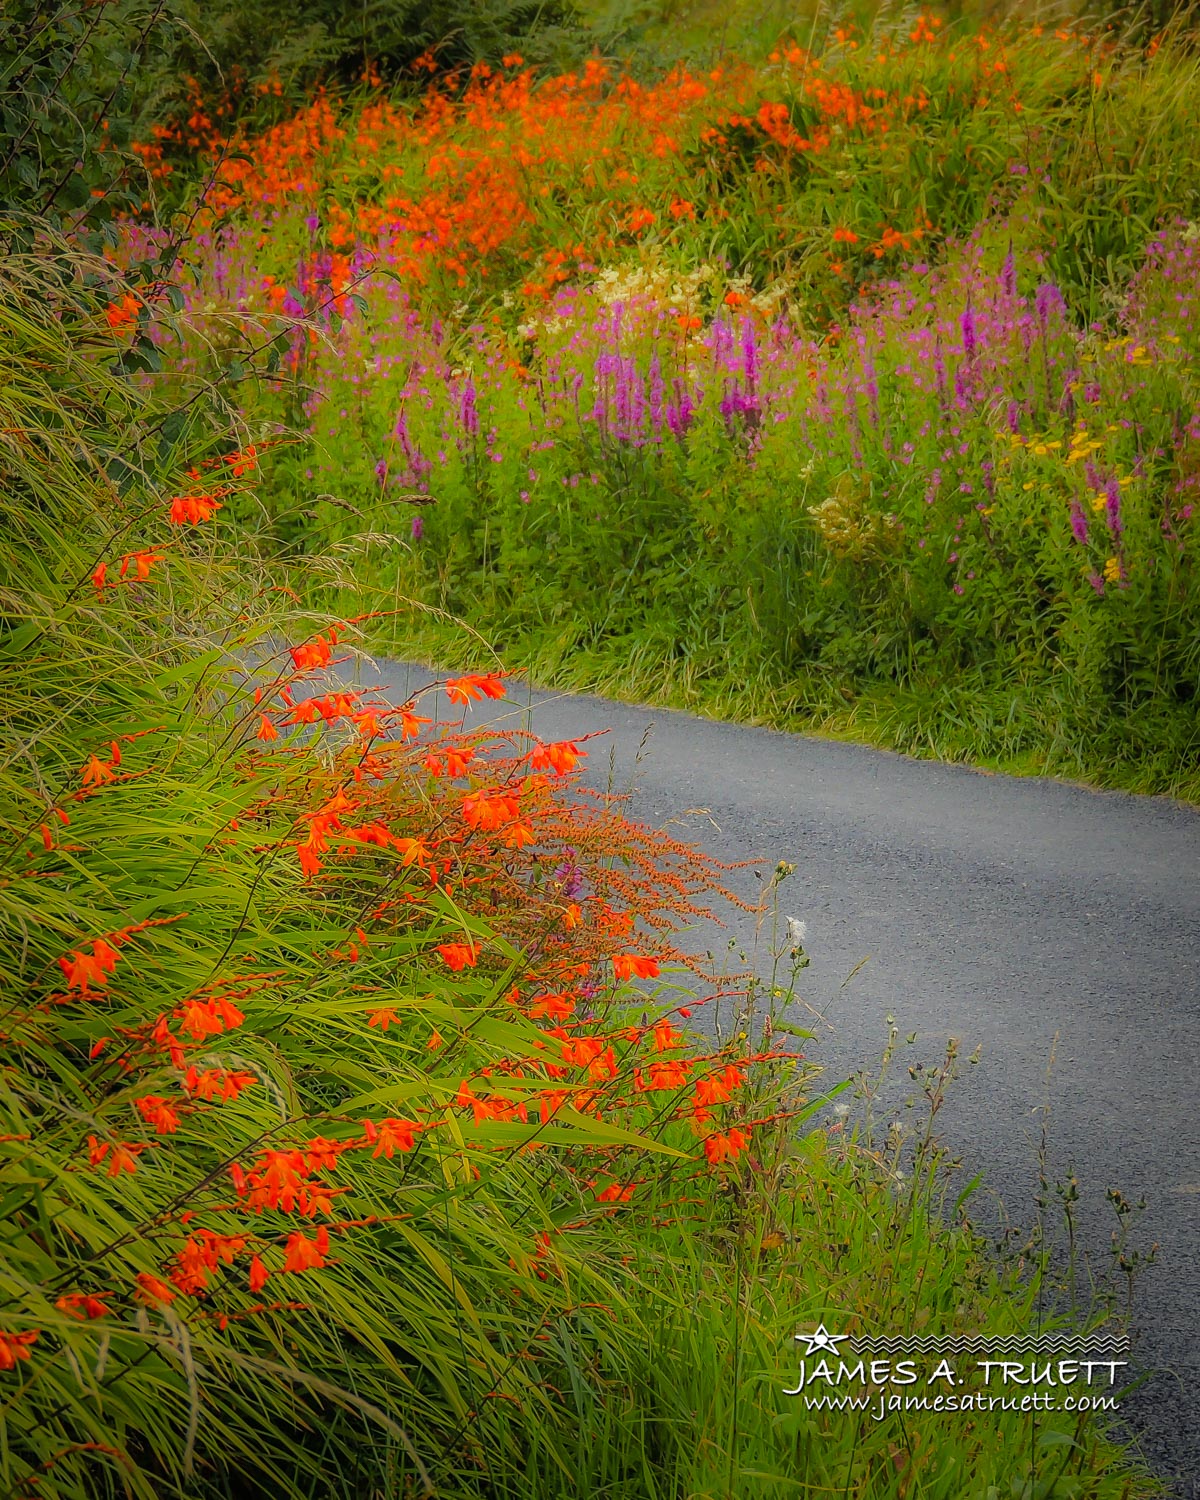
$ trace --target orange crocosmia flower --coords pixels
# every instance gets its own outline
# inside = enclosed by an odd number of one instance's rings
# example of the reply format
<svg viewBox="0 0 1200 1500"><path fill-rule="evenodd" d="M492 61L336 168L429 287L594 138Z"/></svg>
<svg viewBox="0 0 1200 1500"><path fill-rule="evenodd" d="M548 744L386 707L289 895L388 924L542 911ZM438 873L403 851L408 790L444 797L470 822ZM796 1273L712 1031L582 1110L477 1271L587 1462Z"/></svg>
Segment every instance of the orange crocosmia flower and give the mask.
<svg viewBox="0 0 1200 1500"><path fill-rule="evenodd" d="M106 580L107 564L102 561L96 568L91 576L91 582L98 592L102 592L106 584Z"/></svg>
<svg viewBox="0 0 1200 1500"><path fill-rule="evenodd" d="M586 758L587 752L580 750L575 743L567 741L538 745L531 754L530 759L531 768L536 771L543 771L551 768L560 775L573 771L581 758Z"/></svg>
<svg viewBox="0 0 1200 1500"><path fill-rule="evenodd" d="M749 1137L739 1129L734 1129L726 1133L715 1133L704 1140L704 1152L710 1164L717 1165L727 1159L734 1160L749 1144Z"/></svg>
<svg viewBox="0 0 1200 1500"><path fill-rule="evenodd" d="M86 789L115 779L114 768L114 762L103 762L96 756L92 754L82 772L82 785Z"/></svg>
<svg viewBox="0 0 1200 1500"><path fill-rule="evenodd" d="M435 1029L431 1034L426 1046L427 1050L439 1050L444 1044L444 1040L439 1031Z"/></svg>
<svg viewBox="0 0 1200 1500"><path fill-rule="evenodd" d="M723 1072L698 1081L696 1085L695 1104L699 1108L728 1101L734 1091L743 1085L742 1075L736 1067L730 1065L725 1068Z"/></svg>
<svg viewBox="0 0 1200 1500"><path fill-rule="evenodd" d="M141 1272L136 1278L138 1289L135 1293L135 1300L146 1306L164 1306L175 1300L177 1293L164 1282L149 1272Z"/></svg>
<svg viewBox="0 0 1200 1500"><path fill-rule="evenodd" d="M392 842L397 851L403 856L402 860L403 866L411 866L414 862L423 868L430 858L430 851L422 840L403 837L393 837Z"/></svg>
<svg viewBox="0 0 1200 1500"><path fill-rule="evenodd" d="M259 1255L255 1254L251 1258L248 1281L249 1290L253 1293L259 1292L265 1285L269 1278L269 1274Z"/></svg>
<svg viewBox="0 0 1200 1500"><path fill-rule="evenodd" d="M298 1273L311 1269L325 1267L329 1246L329 1231L324 1225L317 1230L315 1238L310 1241L300 1231L289 1235L286 1247L286 1257L282 1271Z"/></svg>
<svg viewBox="0 0 1200 1500"><path fill-rule="evenodd" d="M255 737L261 741L272 741L279 737L277 729L269 717L264 712L260 717L260 724Z"/></svg>
<svg viewBox="0 0 1200 1500"><path fill-rule="evenodd" d="M645 978L658 977L660 972L658 961L652 957L632 955L614 955L613 960L614 972L618 980L626 980L632 977Z"/></svg>
<svg viewBox="0 0 1200 1500"><path fill-rule="evenodd" d="M657 1061L650 1065L648 1087L655 1090L676 1089L686 1084L690 1064L680 1061Z"/></svg>
<svg viewBox="0 0 1200 1500"><path fill-rule="evenodd" d="M438 753L431 753L426 759L424 765L434 775L447 774L452 777L460 778L468 774L468 766L476 753L473 747L464 746L453 748L445 747Z"/></svg>
<svg viewBox="0 0 1200 1500"><path fill-rule="evenodd" d="M536 836L526 824L520 823L514 823L506 829L502 841L505 847L519 849L529 844L536 842Z"/></svg>
<svg viewBox="0 0 1200 1500"><path fill-rule="evenodd" d="M369 1028L377 1027L385 1032L391 1024L400 1024L400 1016L393 1008L383 1008L371 1012L367 1023Z"/></svg>
<svg viewBox="0 0 1200 1500"><path fill-rule="evenodd" d="M412 710L413 705L407 704L398 710L401 720L402 739L417 738L421 731L421 726L430 724L432 720L427 717L418 716Z"/></svg>
<svg viewBox="0 0 1200 1500"><path fill-rule="evenodd" d="M18 1361L26 1361L30 1359L30 1347L39 1337L39 1330L29 1330L18 1333L0 1330L0 1372L12 1370Z"/></svg>
<svg viewBox="0 0 1200 1500"><path fill-rule="evenodd" d="M243 1023L245 1016L236 1006L222 996L204 1000L192 999L173 1013L181 1022L181 1030L187 1032L197 1041L203 1040L206 1036L234 1029Z"/></svg>
<svg viewBox="0 0 1200 1500"><path fill-rule="evenodd" d="M597 1202L626 1202L632 1199L635 1189L632 1185L625 1187L614 1181L595 1194Z"/></svg>
<svg viewBox="0 0 1200 1500"><path fill-rule="evenodd" d="M571 931L582 923L582 907L577 903L572 902L567 905L563 918L563 926Z"/></svg>
<svg viewBox="0 0 1200 1500"><path fill-rule="evenodd" d="M661 1052L677 1047L683 1040L682 1033L675 1031L669 1019L664 1017L653 1028L653 1034L656 1051Z"/></svg>
<svg viewBox="0 0 1200 1500"><path fill-rule="evenodd" d="M468 967L475 967L480 951L478 945L470 944L447 943L438 946L436 951L440 954L450 969L456 972Z"/></svg>
<svg viewBox="0 0 1200 1500"><path fill-rule="evenodd" d="M172 501L169 514L170 523L178 525L189 524L200 524L211 519L224 506L211 495L176 496Z"/></svg>
<svg viewBox="0 0 1200 1500"><path fill-rule="evenodd" d="M154 550L149 550L127 554L122 557L119 573L119 577L125 577L132 562L135 566L137 580L144 580L150 578L151 568L154 563L162 560L162 554Z"/></svg>
<svg viewBox="0 0 1200 1500"><path fill-rule="evenodd" d="M94 1136L88 1136L89 1163L95 1167L108 1156L109 1161L108 1176L117 1177L123 1172L134 1173L137 1168L136 1156L147 1148L146 1144L139 1144L123 1142L101 1142Z"/></svg>
<svg viewBox="0 0 1200 1500"><path fill-rule="evenodd" d="M313 641L290 649L290 654L297 670L309 670L326 667L332 660L332 647L336 642L336 633L332 631L329 639L322 635L317 636Z"/></svg>
<svg viewBox="0 0 1200 1500"><path fill-rule="evenodd" d="M167 1134L175 1132L178 1128L179 1120L176 1111L163 1097L150 1095L135 1100L135 1106L145 1122L153 1126L157 1134Z"/></svg>
<svg viewBox="0 0 1200 1500"><path fill-rule="evenodd" d="M236 1100L242 1090L258 1082L254 1074L242 1071L226 1072L216 1069L197 1070L196 1066L190 1066L184 1080L184 1087L193 1097L204 1100L219 1098L225 1101Z"/></svg>
<svg viewBox="0 0 1200 1500"><path fill-rule="evenodd" d="M519 801L516 794L496 791L468 794L462 801L462 815L469 826L491 831L516 818L519 814Z"/></svg>
<svg viewBox="0 0 1200 1500"><path fill-rule="evenodd" d="M131 295L127 294L119 300L109 304L105 314L109 327L115 332L122 331L138 318L141 304Z"/></svg>
<svg viewBox="0 0 1200 1500"><path fill-rule="evenodd" d="M375 1130L375 1149L372 1153L373 1159L383 1156L390 1160L396 1151L407 1152L413 1149L415 1133L422 1128L418 1123L391 1118L380 1121Z"/></svg>
<svg viewBox="0 0 1200 1500"><path fill-rule="evenodd" d="M73 1293L58 1297L55 1305L69 1316L83 1320L91 1320L108 1315L110 1310L100 1298L85 1293Z"/></svg>
<svg viewBox="0 0 1200 1500"><path fill-rule="evenodd" d="M531 1018L548 1017L556 1022L566 1020L574 1012L576 1002L567 995L560 993L548 993L535 996L531 1002L528 1013Z"/></svg>
<svg viewBox="0 0 1200 1500"><path fill-rule="evenodd" d="M501 674L490 673L483 675L467 675L459 678L449 679L444 684L445 691L451 702L465 706L472 701L484 698L499 699L505 696L506 690L501 679Z"/></svg>

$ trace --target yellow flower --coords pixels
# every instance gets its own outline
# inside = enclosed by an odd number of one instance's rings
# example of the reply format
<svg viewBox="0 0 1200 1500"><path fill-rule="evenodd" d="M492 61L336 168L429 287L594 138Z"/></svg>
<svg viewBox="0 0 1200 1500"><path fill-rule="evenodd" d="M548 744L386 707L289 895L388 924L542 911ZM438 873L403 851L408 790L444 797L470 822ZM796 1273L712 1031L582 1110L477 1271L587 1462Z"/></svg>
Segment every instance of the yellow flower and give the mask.
<svg viewBox="0 0 1200 1500"><path fill-rule="evenodd" d="M1121 575L1121 567L1119 559L1115 556L1111 556L1106 560L1103 570L1103 576L1108 583L1116 583L1120 581Z"/></svg>

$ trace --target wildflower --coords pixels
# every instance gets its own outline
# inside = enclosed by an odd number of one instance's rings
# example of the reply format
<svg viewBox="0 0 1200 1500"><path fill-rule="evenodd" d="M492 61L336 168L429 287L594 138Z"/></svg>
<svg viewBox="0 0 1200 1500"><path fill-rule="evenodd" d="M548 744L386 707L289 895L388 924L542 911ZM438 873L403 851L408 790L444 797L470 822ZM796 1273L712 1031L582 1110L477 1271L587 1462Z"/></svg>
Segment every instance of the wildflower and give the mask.
<svg viewBox="0 0 1200 1500"><path fill-rule="evenodd" d="M400 1018L397 1012L391 1008L384 1008L370 1012L368 1023L368 1028L378 1027L381 1031L385 1032L391 1024L400 1024Z"/></svg>
<svg viewBox="0 0 1200 1500"><path fill-rule="evenodd" d="M437 950L452 971L457 972L467 967L475 967L480 951L477 945L472 945L453 943L438 945Z"/></svg>
<svg viewBox="0 0 1200 1500"><path fill-rule="evenodd" d="M58 962L63 972L68 988L78 988L85 997L90 993L89 986L106 987L107 981L106 975L113 972L119 955L115 949L102 939L93 941L91 955L78 950L74 951L67 957L59 957Z"/></svg>
<svg viewBox="0 0 1200 1500"><path fill-rule="evenodd" d="M120 332L124 330L138 318L141 304L132 295L126 294L119 301L115 301L107 307L105 316L111 331Z"/></svg>
<svg viewBox="0 0 1200 1500"><path fill-rule="evenodd" d="M0 1331L0 1371L12 1370L18 1361L31 1359L29 1349L39 1336L39 1330L28 1330L20 1333Z"/></svg>
<svg viewBox="0 0 1200 1500"><path fill-rule="evenodd" d="M694 1099L695 1106L700 1110L714 1104L727 1102L743 1082L742 1075L735 1066L729 1065L721 1072L697 1081Z"/></svg>
<svg viewBox="0 0 1200 1500"><path fill-rule="evenodd" d="M253 1073L241 1071L225 1072L218 1069L197 1070L196 1066L190 1066L184 1079L184 1087L193 1097L204 1100L212 1100L218 1097L223 1101L236 1100L241 1091L259 1081Z"/></svg>
<svg viewBox="0 0 1200 1500"><path fill-rule="evenodd" d="M148 1147L144 1144L121 1142L101 1142L93 1135L89 1135L87 1143L89 1150L89 1163L94 1166L98 1165L107 1157L109 1161L108 1176L117 1177L123 1172L134 1173L137 1168L136 1156Z"/></svg>
<svg viewBox="0 0 1200 1500"><path fill-rule="evenodd" d="M1103 570L1103 578L1110 583L1119 583L1122 577L1122 566L1119 558L1111 555L1105 562Z"/></svg>
<svg viewBox="0 0 1200 1500"><path fill-rule="evenodd" d="M278 738L278 731L269 717L265 713L260 715L260 724L255 737L261 741L271 741Z"/></svg>
<svg viewBox="0 0 1200 1500"><path fill-rule="evenodd" d="M283 1271L297 1273L310 1269L325 1267L329 1246L329 1232L325 1226L320 1226L313 1241L309 1241L300 1231L289 1235L286 1247L286 1256Z"/></svg>
<svg viewBox="0 0 1200 1500"><path fill-rule="evenodd" d="M322 668L330 665L332 658L332 647L337 644L338 636L336 630L330 630L329 636L319 635L312 641L290 649L289 653L297 670L301 671Z"/></svg>
<svg viewBox="0 0 1200 1500"><path fill-rule="evenodd" d="M618 980L626 980L632 977L645 978L658 977L660 972L657 960L647 956L625 955L614 955L613 960L614 973Z"/></svg>
<svg viewBox="0 0 1200 1500"><path fill-rule="evenodd" d="M372 1126L368 1137L375 1140L375 1149L372 1153L373 1160L383 1155L390 1160L396 1151L407 1152L413 1149L415 1133L422 1128L415 1122L389 1118L380 1122L377 1128ZM364 1121L364 1127L370 1126L372 1122Z"/></svg>
<svg viewBox="0 0 1200 1500"><path fill-rule="evenodd" d="M586 757L587 751L581 751L574 742L562 741L549 744L540 744L530 753L530 763L533 770L540 771L552 768L559 776L574 770L580 759Z"/></svg>
<svg viewBox="0 0 1200 1500"><path fill-rule="evenodd" d="M136 577L140 581L150 578L151 568L154 563L162 560L162 554L155 550L146 550L127 554L122 557L119 572L121 578L126 577L131 562L135 567Z"/></svg>
<svg viewBox="0 0 1200 1500"><path fill-rule="evenodd" d="M172 500L169 515L170 522L177 525L190 524L200 524L211 519L224 506L210 494L178 496Z"/></svg>
<svg viewBox="0 0 1200 1500"><path fill-rule="evenodd" d="M55 1305L68 1316L82 1320L91 1320L108 1315L110 1308L99 1298L85 1293L70 1293L57 1298Z"/></svg>
<svg viewBox="0 0 1200 1500"><path fill-rule="evenodd" d="M417 716L412 710L414 705L410 702L402 707L399 711L401 722L402 738L406 739L419 737L421 730L421 726L429 724L433 721L426 717Z"/></svg>
<svg viewBox="0 0 1200 1500"><path fill-rule="evenodd" d="M471 702L482 698L499 699L505 696L505 689L500 674L490 673L485 675L471 675L447 680L444 685L446 693L451 702L465 706Z"/></svg>
<svg viewBox="0 0 1200 1500"><path fill-rule="evenodd" d="M209 1035L231 1030L241 1025L245 1018L243 1013L231 1002L223 997L216 997L203 1000L191 999L173 1013L181 1022L181 1030L188 1032L195 1040L200 1041Z"/></svg>
<svg viewBox="0 0 1200 1500"><path fill-rule="evenodd" d="M626 1202L631 1200L635 1190L634 1186L622 1187L619 1183L614 1181L595 1194L596 1201L604 1203L609 1202Z"/></svg>
<svg viewBox="0 0 1200 1500"><path fill-rule="evenodd" d="M517 797L513 793L491 792L467 794L463 799L462 810L464 820L469 826L491 832L519 816L519 805Z"/></svg>
<svg viewBox="0 0 1200 1500"><path fill-rule="evenodd" d="M146 1306L168 1306L175 1298L177 1293L161 1280L147 1271L137 1274L136 1280L138 1289L134 1295L138 1302Z"/></svg>
<svg viewBox="0 0 1200 1500"><path fill-rule="evenodd" d="M153 1126L157 1134L169 1134L177 1130L179 1122L178 1116L174 1108L162 1096L150 1095L135 1100L135 1106L145 1122Z"/></svg>
<svg viewBox="0 0 1200 1500"><path fill-rule="evenodd" d="M704 1152L710 1164L718 1165L726 1159L733 1160L750 1144L745 1133L739 1129L734 1129L726 1133L715 1132L704 1140Z"/></svg>
<svg viewBox="0 0 1200 1500"><path fill-rule="evenodd" d="M115 761L102 761L95 755L91 755L82 772L82 785L84 789L97 787L106 781L115 780Z"/></svg>

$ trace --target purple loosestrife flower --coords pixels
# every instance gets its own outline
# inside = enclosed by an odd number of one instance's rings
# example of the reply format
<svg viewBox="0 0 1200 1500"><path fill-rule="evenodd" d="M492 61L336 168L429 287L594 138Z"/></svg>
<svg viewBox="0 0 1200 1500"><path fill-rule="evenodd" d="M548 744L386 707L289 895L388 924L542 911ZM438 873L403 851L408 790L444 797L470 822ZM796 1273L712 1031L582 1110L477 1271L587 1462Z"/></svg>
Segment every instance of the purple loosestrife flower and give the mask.
<svg viewBox="0 0 1200 1500"><path fill-rule="evenodd" d="M466 435L472 438L478 434L479 426L475 386L472 378L468 376L459 394L457 403L459 424Z"/></svg>
<svg viewBox="0 0 1200 1500"><path fill-rule="evenodd" d="M576 852L573 848L565 851L566 859L554 872L554 880L563 883L562 897L566 900L570 901L580 894L583 885L581 872L575 862Z"/></svg>
<svg viewBox="0 0 1200 1500"><path fill-rule="evenodd" d="M376 463L374 467L374 472L378 483L381 487L386 483L388 472L388 466L386 458L381 457Z"/></svg>
<svg viewBox="0 0 1200 1500"><path fill-rule="evenodd" d="M1035 297L1035 309L1041 329L1045 333L1051 311L1061 311L1065 306L1064 300L1058 288L1052 283L1047 282L1038 287Z"/></svg>
<svg viewBox="0 0 1200 1500"><path fill-rule="evenodd" d="M1077 497L1072 497L1070 515L1072 532L1076 542L1082 545L1087 544L1089 532L1087 517Z"/></svg>
<svg viewBox="0 0 1200 1500"><path fill-rule="evenodd" d="M1001 286L1005 295L1011 298L1016 296L1017 284L1015 262L1011 246L1010 246L1003 264L1001 274Z"/></svg>
<svg viewBox="0 0 1200 1500"><path fill-rule="evenodd" d="M1117 478L1111 477L1105 487L1106 505L1106 517L1109 530L1114 537L1120 535L1123 530L1123 522L1121 512L1120 490Z"/></svg>
<svg viewBox="0 0 1200 1500"><path fill-rule="evenodd" d="M934 366L936 381L936 386L939 397L944 399L946 392L946 371L940 335L940 331L935 340Z"/></svg>
<svg viewBox="0 0 1200 1500"><path fill-rule="evenodd" d="M748 391L755 393L758 370L758 353L755 341L754 329L752 320L748 317L743 320L742 331L742 340L743 370Z"/></svg>
<svg viewBox="0 0 1200 1500"><path fill-rule="evenodd" d="M423 518L419 513L413 517L411 525L411 537L413 541L420 541L424 532L424 525Z"/></svg>
<svg viewBox="0 0 1200 1500"><path fill-rule="evenodd" d="M661 436L664 421L663 402L665 389L658 352L655 348L649 367L649 401L651 428L656 441Z"/></svg>
<svg viewBox="0 0 1200 1500"><path fill-rule="evenodd" d="M969 360L973 358L977 348L976 325L969 298L960 320L960 327L962 335L964 356Z"/></svg>

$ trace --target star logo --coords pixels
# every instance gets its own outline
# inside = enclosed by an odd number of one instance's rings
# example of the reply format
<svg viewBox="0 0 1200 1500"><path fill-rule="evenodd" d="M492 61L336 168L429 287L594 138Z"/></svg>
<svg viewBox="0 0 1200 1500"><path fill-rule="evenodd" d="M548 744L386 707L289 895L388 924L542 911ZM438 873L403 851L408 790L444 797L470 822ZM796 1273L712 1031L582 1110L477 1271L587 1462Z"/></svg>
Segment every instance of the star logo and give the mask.
<svg viewBox="0 0 1200 1500"><path fill-rule="evenodd" d="M839 1354L838 1345L847 1339L849 1335L831 1335L822 1323L813 1334L800 1333L795 1335L795 1340L805 1342L807 1346L807 1355L811 1356L819 1351L826 1351L835 1356Z"/></svg>

